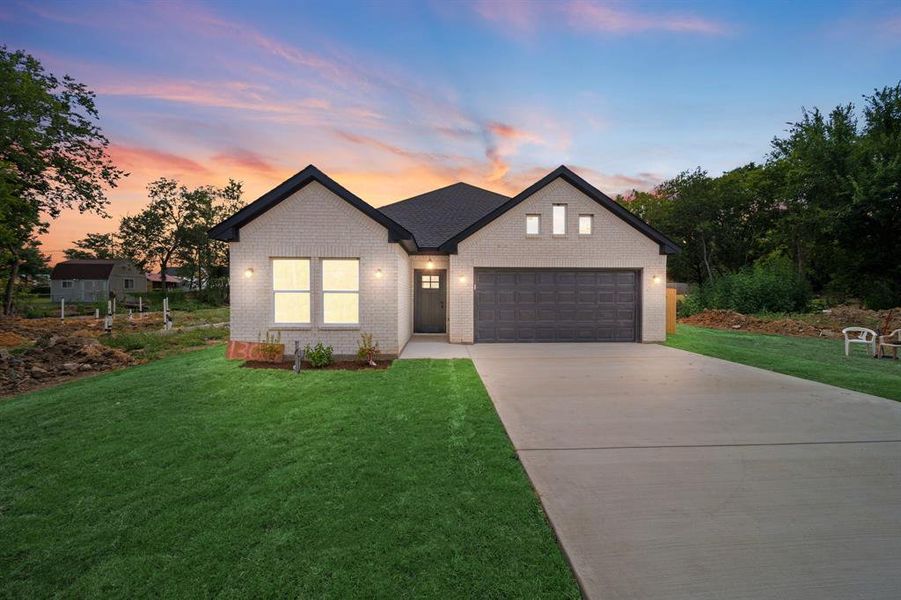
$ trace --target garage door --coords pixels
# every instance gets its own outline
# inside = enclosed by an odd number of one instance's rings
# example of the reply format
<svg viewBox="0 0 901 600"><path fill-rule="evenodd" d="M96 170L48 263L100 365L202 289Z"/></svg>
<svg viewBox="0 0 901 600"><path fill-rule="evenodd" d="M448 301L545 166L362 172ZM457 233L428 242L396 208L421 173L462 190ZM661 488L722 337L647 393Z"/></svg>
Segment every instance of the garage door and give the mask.
<svg viewBox="0 0 901 600"><path fill-rule="evenodd" d="M640 299L638 273L634 271L577 269L573 270L541 269L475 269L475 342L637 342Z"/></svg>

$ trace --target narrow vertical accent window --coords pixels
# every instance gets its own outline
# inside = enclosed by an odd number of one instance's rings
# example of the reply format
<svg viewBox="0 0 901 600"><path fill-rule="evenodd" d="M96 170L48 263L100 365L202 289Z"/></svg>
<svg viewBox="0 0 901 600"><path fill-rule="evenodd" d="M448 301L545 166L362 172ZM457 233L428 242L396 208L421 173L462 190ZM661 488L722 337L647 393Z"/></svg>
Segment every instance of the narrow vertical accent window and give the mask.
<svg viewBox="0 0 901 600"><path fill-rule="evenodd" d="M309 324L311 320L310 295L310 259L300 259L277 258L272 261L274 308L274 322L284 324Z"/></svg>
<svg viewBox="0 0 901 600"><path fill-rule="evenodd" d="M526 235L540 235L540 215L534 214L526 215Z"/></svg>
<svg viewBox="0 0 901 600"><path fill-rule="evenodd" d="M566 205L562 204L555 204L552 208L553 223L552 224L552 233L555 235L562 235L566 234Z"/></svg>
<svg viewBox="0 0 901 600"><path fill-rule="evenodd" d="M359 324L359 259L322 259L323 320L323 324Z"/></svg>
<svg viewBox="0 0 901 600"><path fill-rule="evenodd" d="M588 214L586 215L584 214L579 216L579 235L591 235L593 226L593 215Z"/></svg>

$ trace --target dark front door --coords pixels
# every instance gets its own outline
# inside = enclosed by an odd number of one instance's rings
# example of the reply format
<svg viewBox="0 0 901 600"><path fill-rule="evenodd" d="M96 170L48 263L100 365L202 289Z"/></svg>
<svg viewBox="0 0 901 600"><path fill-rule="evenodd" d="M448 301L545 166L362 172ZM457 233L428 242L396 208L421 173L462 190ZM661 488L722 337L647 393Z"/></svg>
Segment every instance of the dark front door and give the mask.
<svg viewBox="0 0 901 600"><path fill-rule="evenodd" d="M446 333L446 288L446 270L414 270L414 333Z"/></svg>
<svg viewBox="0 0 901 600"><path fill-rule="evenodd" d="M475 342L629 342L639 340L640 305L639 276L637 271L593 269L476 269L475 314Z"/></svg>

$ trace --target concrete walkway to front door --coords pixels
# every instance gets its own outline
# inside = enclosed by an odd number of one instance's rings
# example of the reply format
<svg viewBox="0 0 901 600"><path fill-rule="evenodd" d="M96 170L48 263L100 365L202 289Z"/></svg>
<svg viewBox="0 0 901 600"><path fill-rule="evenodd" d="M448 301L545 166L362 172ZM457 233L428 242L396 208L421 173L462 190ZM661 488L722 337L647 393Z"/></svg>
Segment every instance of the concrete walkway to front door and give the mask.
<svg viewBox="0 0 901 600"><path fill-rule="evenodd" d="M901 403L656 345L624 344L493 344L469 346L469 351L586 593L591 598L618 599L898 598L901 590Z"/></svg>
<svg viewBox="0 0 901 600"><path fill-rule="evenodd" d="M470 358L469 351L470 346L461 344L452 344L448 342L448 337L444 334L414 334L400 353L399 359L441 359Z"/></svg>

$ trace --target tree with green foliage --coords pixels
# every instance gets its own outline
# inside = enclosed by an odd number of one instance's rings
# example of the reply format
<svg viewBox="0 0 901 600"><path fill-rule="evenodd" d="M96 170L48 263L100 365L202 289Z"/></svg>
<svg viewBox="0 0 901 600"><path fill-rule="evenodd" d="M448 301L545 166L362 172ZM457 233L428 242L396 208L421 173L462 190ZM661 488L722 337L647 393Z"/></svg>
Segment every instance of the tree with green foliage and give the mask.
<svg viewBox="0 0 901 600"><path fill-rule="evenodd" d="M26 249L34 245L36 236L46 231L49 225L43 218L56 219L64 210L72 209L104 215L108 201L103 190L115 187L118 180L126 174L113 164L108 153L108 141L97 124L99 114L95 105L93 92L67 75L60 79L46 72L38 60L22 51L11 51L0 45L0 219L0 253L8 271L3 300L3 314L12 313L13 294Z"/></svg>
<svg viewBox="0 0 901 600"><path fill-rule="evenodd" d="M704 284L722 276L746 272L757 264L784 257L790 261L799 277L810 283L814 291L839 298L857 297L873 309L901 305L901 260L897 259L901 226L901 83L866 95L862 114L852 104L840 105L827 114L817 109L802 111L801 121L790 124L785 136L773 139L771 152L763 165L752 163L711 178L701 169L683 172L649 192L634 192L619 202L682 245L682 253L669 259L669 275L675 279Z"/></svg>
<svg viewBox="0 0 901 600"><path fill-rule="evenodd" d="M144 269L159 268L164 288L167 277L166 269L174 263L188 267L196 286L201 287L211 275L218 273L227 262L227 247L225 243L209 239L206 233L210 228L243 206L241 183L231 180L225 187L203 186L191 189L172 178L161 178L148 185L149 204L136 215L123 217L117 236L119 252Z"/></svg>
<svg viewBox="0 0 901 600"><path fill-rule="evenodd" d="M148 184L149 205L136 215L123 217L120 225L119 234L123 254L145 270L155 265L159 266L163 290L166 286L167 270L171 261L185 243L187 232L194 220L194 202L191 192L175 180L163 177Z"/></svg>
<svg viewBox="0 0 901 600"><path fill-rule="evenodd" d="M244 204L242 199L243 189L241 182L230 180L225 187L204 186L191 192L190 199L193 206L193 218L190 226L186 228L183 245L179 255L180 262L189 272L195 286L199 289L206 289L214 282L221 281L227 277L228 253L227 243L212 239L207 235L210 229L242 208Z"/></svg>
<svg viewBox="0 0 901 600"><path fill-rule="evenodd" d="M114 233L87 233L83 239L74 242L74 247L64 250L64 254L67 259L112 259L118 257L121 251L119 248L118 241Z"/></svg>

